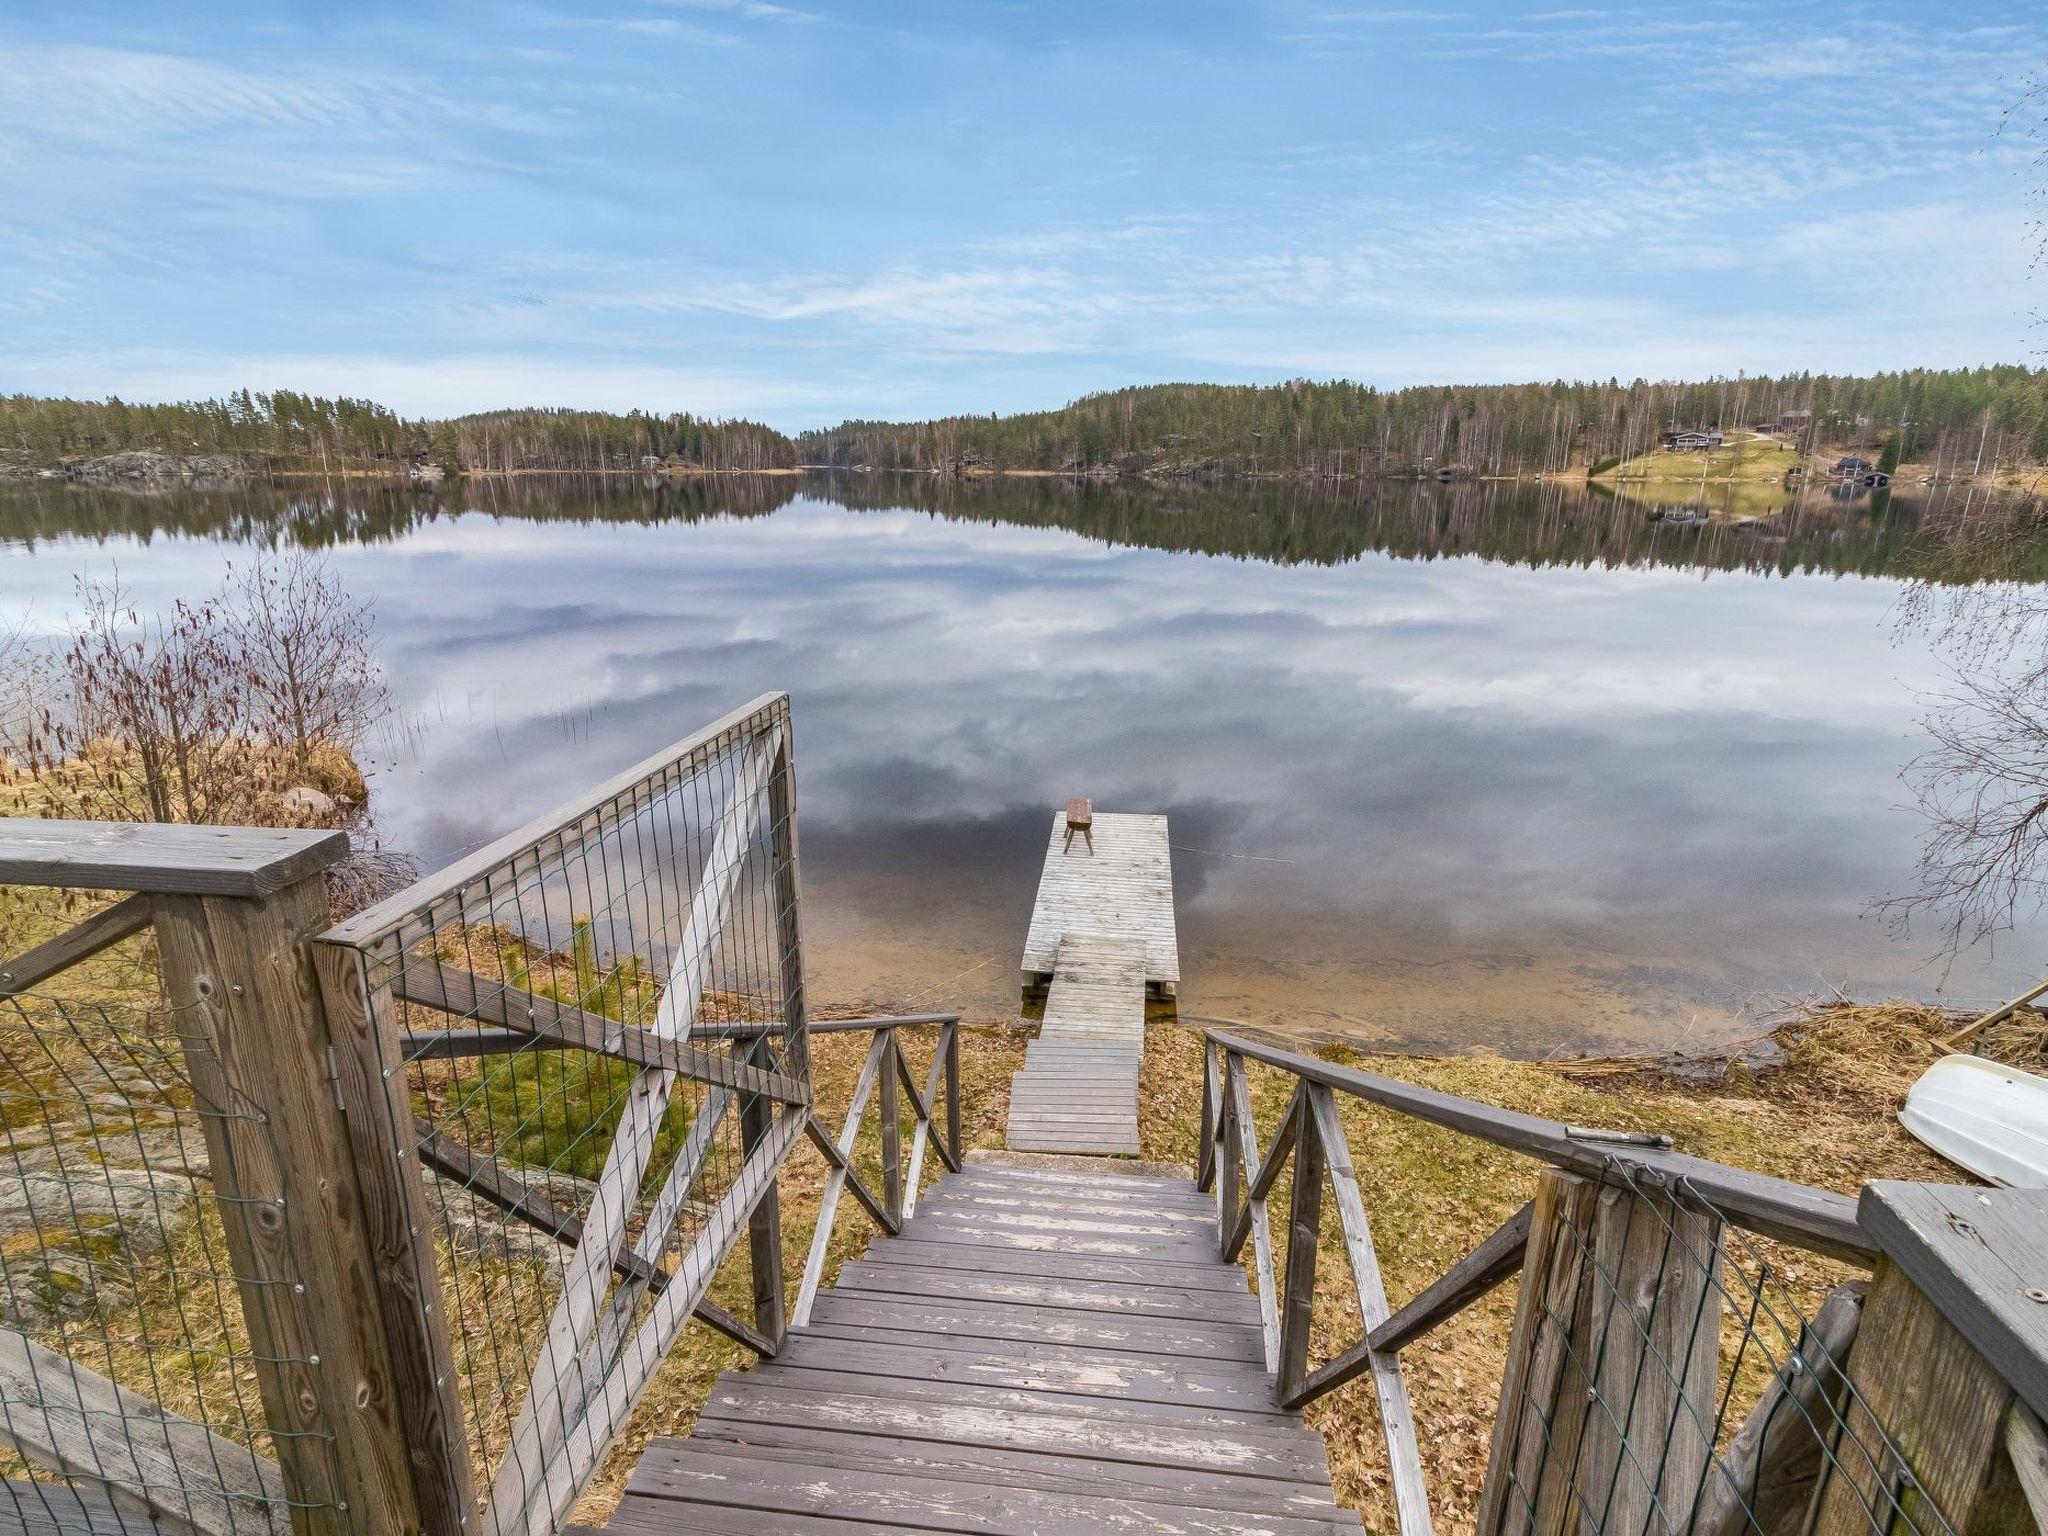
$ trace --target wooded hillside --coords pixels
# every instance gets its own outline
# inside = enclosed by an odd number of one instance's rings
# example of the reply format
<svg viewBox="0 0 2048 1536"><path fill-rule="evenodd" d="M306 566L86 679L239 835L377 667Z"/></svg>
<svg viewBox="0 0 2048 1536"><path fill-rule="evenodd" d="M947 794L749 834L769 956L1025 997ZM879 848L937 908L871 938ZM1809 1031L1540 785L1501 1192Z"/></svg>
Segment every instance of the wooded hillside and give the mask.
<svg viewBox="0 0 2048 1536"><path fill-rule="evenodd" d="M1051 411L906 422L852 421L792 438L757 422L675 414L514 407L439 420L408 419L372 401L241 390L223 399L160 404L0 396L0 460L43 466L140 448L176 455L230 454L278 467L314 468L430 457L450 470L639 470L651 460L715 470L787 469L802 463L912 470L1023 469L1076 473L1275 474L1320 478L1458 467L1488 474L1562 470L1629 458L1654 448L1661 431L1777 422L1789 412L1813 413L1795 432L1805 448L1879 447L1896 434L1900 456L1963 471L2048 462L2048 370L2015 365L1965 370L1919 370L1862 377L1805 374L1688 382L1567 382L1380 390L1355 383L1296 381L1274 386L1174 384L1128 388L1086 397Z"/></svg>
<svg viewBox="0 0 2048 1536"><path fill-rule="evenodd" d="M2004 366L1969 370L1923 370L1858 377L1807 374L1698 382L1563 382L1382 391L1354 383L1297 381L1270 387L1176 384L1129 388L1085 397L1059 409L1004 417L955 417L916 423L851 422L797 439L806 462L879 468L1264 473L1328 476L1460 466L1487 473L1557 470L1629 457L1653 448L1664 430L1777 422L1787 412L1812 411L1811 446L1877 445L1896 429L1905 458L1964 457L1965 465L2048 461L2048 370Z"/></svg>
<svg viewBox="0 0 2048 1536"><path fill-rule="evenodd" d="M678 414L615 413L547 408L505 409L440 420L407 419L372 401L241 390L223 399L154 404L12 395L0 397L0 454L35 466L141 449L175 455L228 454L282 466L321 467L365 461L394 463L425 454L449 469L564 469L637 468L646 457L667 458L709 469L790 468L796 461L794 445L786 435L757 423Z"/></svg>

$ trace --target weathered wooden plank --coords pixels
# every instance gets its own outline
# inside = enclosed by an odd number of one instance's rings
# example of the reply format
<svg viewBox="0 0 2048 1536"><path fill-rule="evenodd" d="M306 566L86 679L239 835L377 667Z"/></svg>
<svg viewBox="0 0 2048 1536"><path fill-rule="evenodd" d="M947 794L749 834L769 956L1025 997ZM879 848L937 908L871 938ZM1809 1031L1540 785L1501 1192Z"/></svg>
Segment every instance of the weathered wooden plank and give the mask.
<svg viewBox="0 0 2048 1536"><path fill-rule="evenodd" d="M0 1441L40 1468L79 1477L119 1495L130 1507L154 1514L165 1531L185 1536L285 1536L291 1529L289 1491L277 1466L11 1330L0 1330L0 1428Z"/></svg>
<svg viewBox="0 0 2048 1536"><path fill-rule="evenodd" d="M2016 1397L2008 1373L2022 1363L2011 1355L1988 1359L1968 1339L1946 1307L1887 1256L1877 1265L1862 1311L1847 1371L1855 1388L1843 1411L1839 1451L1823 1478L1808 1529L1816 1536L1861 1536L1879 1522L1890 1529L1954 1531L1974 1536L2025 1531L2032 1518L2023 1486L2006 1448L2006 1432ZM1969 1190L1931 1193L1996 1195L2023 1191Z"/></svg>
<svg viewBox="0 0 2048 1536"><path fill-rule="evenodd" d="M1124 1392L1132 1373L1145 1373L1145 1378L1183 1382L1192 1376L1214 1383L1228 1383L1230 1391L1249 1394L1250 1400L1272 1406L1272 1377L1262 1370L1227 1361L1164 1360L1141 1353L1039 1341L955 1338L923 1332L845 1325L814 1325L805 1338L831 1338L880 1350L924 1351L957 1358L963 1371L1042 1371L1067 1384L1057 1390L1082 1390L1081 1383L1101 1382L1106 1390Z"/></svg>
<svg viewBox="0 0 2048 1536"><path fill-rule="evenodd" d="M95 913L56 936L10 960L0 962L0 993L28 991L55 975L152 925L152 903L145 894L130 895Z"/></svg>
<svg viewBox="0 0 2048 1536"><path fill-rule="evenodd" d="M830 1517L699 1504L682 1504L668 1498L644 1497L628 1493L609 1518L602 1532L590 1536L929 1536L930 1528L864 1521L856 1524Z"/></svg>
<svg viewBox="0 0 2048 1536"><path fill-rule="evenodd" d="M1228 1424L1250 1427L1294 1424L1299 1421L1260 1399L1226 1405L1202 1394L1161 1398L1059 1391L1044 1386L1034 1377L1029 1387L1002 1386L930 1375L925 1368L935 1361L945 1365L959 1359L891 1348L876 1349L832 1339L808 1339L799 1358L794 1342L777 1360L776 1381L790 1390L841 1391L949 1405L966 1405L1053 1412L1072 1418L1188 1423L1212 1427ZM872 1363L871 1372L839 1367Z"/></svg>
<svg viewBox="0 0 2048 1536"><path fill-rule="evenodd" d="M164 1529L145 1514L125 1511L103 1492L89 1487L10 1480L0 1484L0 1536L161 1536Z"/></svg>
<svg viewBox="0 0 2048 1536"><path fill-rule="evenodd" d="M813 1237L790 1316L790 1325L798 1329L807 1325L822 1279L840 1196L850 1182L863 1208L885 1231L894 1233L899 1225L894 1211L869 1192L850 1161L866 1104L886 1063L888 1033L878 1031L872 1040L852 1095L838 1140L829 1139L814 1113L806 1118L805 1133L831 1165L821 1200Z"/></svg>
<svg viewBox="0 0 2048 1536"><path fill-rule="evenodd" d="M1092 1497L1042 1492L1026 1501L984 1484L878 1473L798 1466L768 1467L737 1451L715 1452L694 1442L657 1442L629 1485L633 1492L800 1513L830 1513L858 1523L913 1521L929 1529L976 1533L980 1536L1041 1536L1047 1532L1129 1534L1135 1527L1168 1536L1320 1536L1332 1531L1358 1529L1356 1521L1337 1512L1324 1519L1200 1510L1120 1496Z"/></svg>
<svg viewBox="0 0 2048 1536"><path fill-rule="evenodd" d="M1256 1289L1260 1301L1266 1341L1266 1360L1268 1368L1278 1372L1281 1346L1281 1331L1269 1220L1264 1199L1247 1200L1254 1245ZM1237 1144L1229 1155L1232 1177L1230 1188L1235 1191L1239 1174L1247 1181L1255 1174L1253 1161L1257 1150L1249 1090L1241 1057L1226 1055L1223 1088L1229 1099L1229 1126Z"/></svg>
<svg viewBox="0 0 2048 1536"><path fill-rule="evenodd" d="M835 1282L834 1293L987 1301L1018 1307L1044 1306L1128 1316L1171 1317L1259 1326L1256 1305L1248 1295L1161 1285L1138 1288L1120 1285L890 1265L864 1258L843 1266Z"/></svg>
<svg viewBox="0 0 2048 1536"><path fill-rule="evenodd" d="M962 1225L953 1234L982 1247L1038 1252L1055 1252L1096 1257L1141 1259L1155 1263L1183 1263L1192 1268L1205 1268L1214 1261L1205 1253L1176 1245L1164 1250L1150 1235L1083 1235L1070 1231L1007 1230L986 1224ZM922 1233L907 1229L898 1240L912 1245L944 1240L947 1232Z"/></svg>
<svg viewBox="0 0 2048 1536"><path fill-rule="evenodd" d="M776 1366L778 1378L786 1367L912 1378L939 1388L959 1387L1145 1406L1200 1406L1200 1410L1296 1423L1299 1417L1277 1409L1267 1374L1222 1366L1188 1368L1105 1352L1039 1344L989 1345L932 1341L913 1346L803 1334L794 1337ZM1048 1406L1064 1412L1064 1401Z"/></svg>
<svg viewBox="0 0 2048 1536"><path fill-rule="evenodd" d="M1302 1135L1305 1141L1312 1129L1326 1165L1351 1269L1362 1330L1367 1334L1388 1320L1390 1310L1363 1199L1335 1101L1326 1086L1306 1086ZM1375 1353L1371 1367L1402 1536L1431 1536L1433 1525L1407 1385L1398 1355Z"/></svg>
<svg viewBox="0 0 2048 1536"><path fill-rule="evenodd" d="M1335 1514L1334 1497L1325 1480L1285 1481L1205 1468L1154 1465L955 1442L921 1440L856 1429L816 1425L788 1425L750 1420L738 1427L715 1421L694 1438L703 1443L743 1443L749 1456L760 1460L973 1482L1020 1490L1113 1495L1202 1508L1321 1517ZM1096 1423L1095 1433L1113 1441L1122 1428Z"/></svg>
<svg viewBox="0 0 2048 1536"><path fill-rule="evenodd" d="M396 1272L415 1261L410 1241L395 1234L415 1173L391 1150L402 1138L367 1085L377 1044L362 1010L350 1016L327 1005L311 941L330 918L324 883L317 873L259 900L188 894L156 897L155 918L161 967L186 1068L200 1104L238 1110L200 1116L264 1412L287 1489L306 1506L298 1520L304 1531L338 1531L358 1520L390 1529L409 1530L460 1500L460 1476L447 1456L454 1428L449 1397L435 1392L431 1368L437 1355L418 1318L399 1315L395 1303L418 1289Z"/></svg>
<svg viewBox="0 0 2048 1536"><path fill-rule="evenodd" d="M2048 1305L2031 1298L2048 1286L2048 1190L1957 1187L1879 1181L1864 1186L1858 1208L1865 1230L1980 1354L2001 1364L2015 1393L2039 1417L2048 1418Z"/></svg>
<svg viewBox="0 0 2048 1536"><path fill-rule="evenodd" d="M0 884L174 895L257 898L283 891L347 856L347 836L340 831L0 817Z"/></svg>
<svg viewBox="0 0 2048 1536"><path fill-rule="evenodd" d="M1036 1252L1004 1250L998 1257L977 1244L928 1242L921 1235L871 1242L867 1256L880 1262L962 1269L974 1272L1027 1275L1146 1284L1163 1283L1249 1295L1245 1274L1240 1269L1207 1263L1193 1265L1108 1256L1078 1255L1055 1248Z"/></svg>
<svg viewBox="0 0 2048 1536"><path fill-rule="evenodd" d="M1531 1201L1389 1319L1372 1330L1359 1356L1359 1370L1366 1368L1364 1353L1394 1354L1513 1276L1523 1264L1534 1205Z"/></svg>
<svg viewBox="0 0 2048 1536"><path fill-rule="evenodd" d="M867 1296L835 1289L822 1297L813 1319L819 1324L879 1327L1001 1341L1030 1340L1127 1351L1163 1357L1190 1356L1202 1359L1256 1362L1264 1358L1257 1325L1129 1318L1094 1311L949 1300Z"/></svg>
<svg viewBox="0 0 2048 1536"><path fill-rule="evenodd" d="M756 1424L810 1425L946 1444L1024 1450L1110 1463L1203 1469L1283 1482L1329 1483L1327 1457L1320 1437L1299 1427L1239 1427L1130 1423L1108 1428L1095 1421L1079 1423L1060 1413L918 1403L890 1397L793 1391L777 1385L769 1372L729 1375L714 1386L699 1416L702 1423L731 1426L735 1435Z"/></svg>
<svg viewBox="0 0 2048 1536"><path fill-rule="evenodd" d="M1212 1032L1209 1038L1230 1054L1282 1068L1302 1078L1500 1146L1542 1158L1558 1168L1600 1178L1617 1158L1662 1175L1668 1183L1687 1183L1736 1225L1857 1263L1868 1263L1878 1250L1858 1224L1856 1201L1839 1195L1660 1148L1644 1146L1617 1147L1612 1141L1578 1137L1563 1123L1385 1077L1233 1035Z"/></svg>
<svg viewBox="0 0 2048 1536"><path fill-rule="evenodd" d="M725 1087L765 1095L782 1103L806 1102L803 1085L783 1074L764 1070L727 1054L686 1044L681 1038L620 1021L437 962L412 961L397 970L389 984L392 994L406 1002L493 1025L552 1047L580 1049ZM420 1043L442 1056L462 1054L432 1035ZM487 1049L476 1054L502 1054L493 1031L478 1030Z"/></svg>
<svg viewBox="0 0 2048 1536"><path fill-rule="evenodd" d="M1121 1200L1096 1200L1089 1198L965 1190L949 1183L926 1198L925 1211L945 1210L996 1217L1044 1217L1102 1221L1207 1239L1218 1229L1204 1201L1165 1210Z"/></svg>

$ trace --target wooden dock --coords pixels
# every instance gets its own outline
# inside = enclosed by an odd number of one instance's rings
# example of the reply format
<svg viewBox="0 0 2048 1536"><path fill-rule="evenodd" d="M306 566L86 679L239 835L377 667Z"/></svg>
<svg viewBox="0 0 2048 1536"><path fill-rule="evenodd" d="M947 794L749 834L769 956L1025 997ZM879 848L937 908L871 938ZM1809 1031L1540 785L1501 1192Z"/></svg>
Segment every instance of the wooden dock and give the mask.
<svg viewBox="0 0 2048 1536"><path fill-rule="evenodd" d="M1179 978L1167 819L1156 815L1103 814L1092 818L1092 836L1077 841L1061 815L1056 815L1022 960L1026 989L1049 982L1041 1031L1027 1049L1025 1067L1012 1079L1007 1144L1012 1150L1134 1156L1139 1152L1137 1108L1147 994L1172 996Z"/></svg>
<svg viewBox="0 0 2048 1536"><path fill-rule="evenodd" d="M1109 1163L1090 1171L971 1160L962 1173L946 1175L917 1205L898 1238L878 1237L840 1275L776 1360L720 1376L690 1438L651 1443L607 1529L622 1536L951 1532L987 1536L1151 1532L1198 1536L1300 1536L1362 1530L1358 1517L1336 1505L1322 1439L1275 1405L1257 1303L1239 1266L1219 1259L1215 1204L1186 1178L1145 1175Z"/></svg>
<svg viewBox="0 0 2048 1536"><path fill-rule="evenodd" d="M1067 840L1064 816L1054 813L1047 853L1029 926L1022 961L1023 982L1027 991L1046 987L1056 971L1061 942L1070 932L1139 938L1144 941L1144 982L1153 996L1175 997L1180 978L1167 817L1162 815L1095 813L1091 841Z"/></svg>

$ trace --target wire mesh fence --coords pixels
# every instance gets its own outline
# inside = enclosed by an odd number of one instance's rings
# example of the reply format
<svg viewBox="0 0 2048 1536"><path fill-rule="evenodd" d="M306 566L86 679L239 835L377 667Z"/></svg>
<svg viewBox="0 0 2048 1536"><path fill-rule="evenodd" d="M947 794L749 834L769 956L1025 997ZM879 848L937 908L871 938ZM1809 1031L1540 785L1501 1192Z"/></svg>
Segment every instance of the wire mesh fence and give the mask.
<svg viewBox="0 0 2048 1536"><path fill-rule="evenodd" d="M272 1208L285 1268L255 1265L236 1249L234 1205L275 1201L275 1193L252 1185L233 1148L277 1133L245 1099L190 1011L35 993L0 994L0 1446L0 1524L10 1512L28 1528L77 1529L82 1501L107 1520L147 1511L192 1530L287 1532L294 1513L339 1512L347 1500L330 1438L318 1434L288 1457L263 1398L263 1378L314 1363L270 1355L249 1328L247 1309L263 1307L265 1290L303 1285L290 1266L294 1213Z"/></svg>
<svg viewBox="0 0 2048 1536"><path fill-rule="evenodd" d="M1811 1531L1954 1536L1952 1527L1856 1384L1853 1361L1867 1282L1848 1279L1817 1295L1811 1255L1736 1227L1695 1185L1615 1159L1599 1179L1561 1179L1539 1196L1479 1523L1486 1536L1553 1536L1579 1532L1621 1536L1794 1536Z"/></svg>
<svg viewBox="0 0 2048 1536"><path fill-rule="evenodd" d="M807 1070L795 909L795 850L787 700L779 697L608 786L586 805L509 839L343 930L379 1025L400 1042L386 1088L397 1157L416 1159L424 1187L423 1298L440 1297L450 1358L448 1390L466 1427L468 1466L453 1469L493 1533L557 1530L747 1221L797 1132Z"/></svg>

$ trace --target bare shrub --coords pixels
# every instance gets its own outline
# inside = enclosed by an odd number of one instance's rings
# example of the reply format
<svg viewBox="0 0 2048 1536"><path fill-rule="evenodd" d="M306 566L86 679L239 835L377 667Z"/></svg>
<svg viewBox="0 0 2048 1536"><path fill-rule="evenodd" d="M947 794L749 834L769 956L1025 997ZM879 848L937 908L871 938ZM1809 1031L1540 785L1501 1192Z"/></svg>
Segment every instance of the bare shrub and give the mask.
<svg viewBox="0 0 2048 1536"><path fill-rule="evenodd" d="M337 828L350 832L356 855L330 878L330 894L344 911L374 899L408 878L409 862L378 847L357 752L390 705L374 652L371 607L350 597L330 571L313 556L261 558L229 575L221 590L200 601L175 600L167 612L143 615L115 580L78 579L79 614L68 642L45 658L43 683L9 735L16 762L12 811L84 819Z"/></svg>
<svg viewBox="0 0 2048 1536"><path fill-rule="evenodd" d="M323 563L300 557L280 560L261 558L231 573L223 613L226 631L245 668L250 724L259 737L289 749L299 770L308 770L321 747L352 753L389 709L388 698L374 655L370 605L353 600Z"/></svg>

